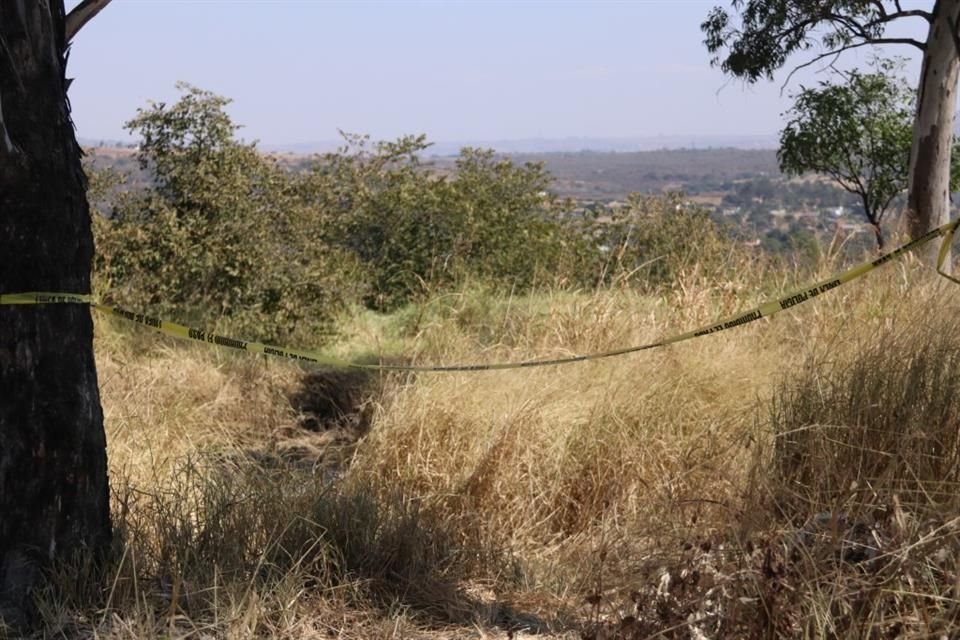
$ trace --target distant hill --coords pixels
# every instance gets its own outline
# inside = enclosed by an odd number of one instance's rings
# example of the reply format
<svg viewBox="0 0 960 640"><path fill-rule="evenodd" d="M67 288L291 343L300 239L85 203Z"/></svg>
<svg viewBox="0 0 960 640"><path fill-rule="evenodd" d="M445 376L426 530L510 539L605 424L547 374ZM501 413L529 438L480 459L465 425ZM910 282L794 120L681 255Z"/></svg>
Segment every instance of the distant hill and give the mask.
<svg viewBox="0 0 960 640"><path fill-rule="evenodd" d="M544 162L554 179L554 189L559 195L578 199L606 201L623 199L631 192L649 193L676 190L692 195L729 191L734 182L762 178L781 178L775 149L713 148L709 149L672 149L631 152L601 152L593 151L538 153L505 153L514 162ZM445 170L455 161L452 157L436 157L431 161L438 169Z"/></svg>
<svg viewBox="0 0 960 640"><path fill-rule="evenodd" d="M780 177L775 151L770 149L710 148L706 149L669 149L627 152L602 151L503 153L516 163L543 162L554 177L553 189L559 196L587 200L607 201L624 199L631 192L646 193L680 189L692 196L730 191L734 182L753 179ZM132 174L132 184L142 184L148 180L137 165L135 150L128 147L88 146L91 164L96 167L110 166ZM270 152L283 164L293 170L300 170L309 165L311 154ZM452 155L436 155L425 159L426 165L444 174L451 170L456 158Z"/></svg>
<svg viewBox="0 0 960 640"><path fill-rule="evenodd" d="M639 137L588 137L536 138L505 140L462 140L433 142L427 154L439 156L455 155L464 147L490 148L503 153L551 153L588 151L611 152L631 152L670 149L705 149L716 148L769 149L777 146L777 137L772 135L659 135ZM320 141L283 144L259 144L264 151L309 154L333 151L343 144L338 140Z"/></svg>
<svg viewBox="0 0 960 640"><path fill-rule="evenodd" d="M554 190L562 196L583 199L610 200L624 198L631 192L660 192L666 190L682 190L693 195L728 190L732 181L780 175L775 152L778 142L776 135L747 135L731 136L709 135L664 135L626 138L577 137L557 138L534 138L518 140L470 140L433 143L424 154L439 171L447 170L462 147L492 148L518 162L543 161L555 179ZM285 145L259 145L264 151L302 156L336 150L342 144L336 140Z"/></svg>
<svg viewBox="0 0 960 640"><path fill-rule="evenodd" d="M108 140L82 137L78 137L77 139L80 146L86 148L136 148L136 142L128 141Z"/></svg>

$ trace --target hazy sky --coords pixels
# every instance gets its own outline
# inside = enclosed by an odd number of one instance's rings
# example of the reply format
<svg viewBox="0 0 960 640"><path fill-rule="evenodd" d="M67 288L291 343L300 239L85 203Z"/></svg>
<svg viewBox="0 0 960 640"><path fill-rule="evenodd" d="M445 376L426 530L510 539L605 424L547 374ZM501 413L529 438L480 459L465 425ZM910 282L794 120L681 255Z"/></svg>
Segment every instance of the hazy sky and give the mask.
<svg viewBox="0 0 960 640"><path fill-rule="evenodd" d="M408 133L426 133L434 141L580 137L624 137L666 135L703 135L776 134L789 99L780 95L780 81L747 87L710 68L699 25L717 0L551 1L442 1L340 2L317 0L285 1L115 0L74 39L67 74L75 79L69 93L79 136L92 139L128 139L121 125L150 100L176 100L175 81L183 80L233 99L230 111L245 137L275 145L337 138L337 128L385 139ZM846 53L848 64L864 63L868 53ZM908 46L886 51L914 55ZM808 73L800 79L809 84L817 79Z"/></svg>

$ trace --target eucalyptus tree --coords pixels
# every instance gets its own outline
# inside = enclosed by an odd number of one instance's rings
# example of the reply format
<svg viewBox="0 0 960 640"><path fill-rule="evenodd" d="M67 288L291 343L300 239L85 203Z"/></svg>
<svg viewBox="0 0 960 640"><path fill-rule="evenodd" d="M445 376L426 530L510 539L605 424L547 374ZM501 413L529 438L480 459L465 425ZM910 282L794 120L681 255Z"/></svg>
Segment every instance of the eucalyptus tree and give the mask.
<svg viewBox="0 0 960 640"><path fill-rule="evenodd" d="M820 51L796 68L805 67L852 49L876 45L905 45L921 51L922 59L913 124L910 158L907 219L910 234L915 237L949 220L950 157L954 130L957 79L960 68L960 0L934 0L925 8L906 8L897 0L732 0L732 11L722 7L713 8L701 26L712 63L731 75L751 83L772 76L797 53ZM902 35L902 25L912 22L926 30L925 40ZM888 32L895 25L898 33Z"/></svg>
<svg viewBox="0 0 960 640"><path fill-rule="evenodd" d="M76 305L0 306L0 621L13 626L26 622L33 607L32 596L46 566L79 552L104 550L111 540L105 439L92 344L92 323L88 307ZM0 293L30 291L89 292L93 242L80 149L76 141L67 96L66 61L71 39L110 0L85 0L67 15L63 1L0 3Z"/></svg>

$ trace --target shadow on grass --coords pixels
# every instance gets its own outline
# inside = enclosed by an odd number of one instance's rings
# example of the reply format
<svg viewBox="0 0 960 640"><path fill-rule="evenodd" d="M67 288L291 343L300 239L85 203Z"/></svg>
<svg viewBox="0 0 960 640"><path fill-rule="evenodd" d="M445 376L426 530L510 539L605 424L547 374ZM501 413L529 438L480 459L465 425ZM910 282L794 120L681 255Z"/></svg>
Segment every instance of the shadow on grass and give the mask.
<svg viewBox="0 0 960 640"><path fill-rule="evenodd" d="M475 580L491 584L516 571L508 555L463 532L450 520L406 496L379 490L348 477L333 485L318 474L291 467L266 469L248 462L225 464L219 455L213 462L199 458L185 461L169 481L146 491L122 481L115 482L114 505L115 540L111 557L102 570L82 561L55 570L48 590L39 596L43 635L55 632L75 636L81 620L152 619L160 630L166 620L190 619L195 626L229 620L253 606L260 607L263 624L277 623L298 600L307 603L332 598L353 608L378 610L391 617L397 612L425 627L476 624L543 632L549 624L494 600L479 598L464 588Z"/></svg>

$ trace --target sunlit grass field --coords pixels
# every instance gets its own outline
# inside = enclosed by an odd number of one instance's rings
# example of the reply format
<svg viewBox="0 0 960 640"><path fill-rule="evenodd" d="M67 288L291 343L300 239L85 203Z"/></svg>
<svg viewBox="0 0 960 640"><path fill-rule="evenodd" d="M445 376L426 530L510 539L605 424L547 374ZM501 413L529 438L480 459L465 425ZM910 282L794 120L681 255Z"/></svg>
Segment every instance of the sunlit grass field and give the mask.
<svg viewBox="0 0 960 640"><path fill-rule="evenodd" d="M142 638L488 638L539 633L572 638L951 637L959 623L960 290L909 257L777 316L671 346L610 359L540 368L464 373L393 373L323 370L176 341L120 321L97 318L96 348L114 497L115 550L98 582L87 567L64 567L42 604L48 637ZM522 297L491 293L479 284L385 316L357 310L344 314L331 352L347 358L438 364L513 361L602 351L650 342L750 307L799 283L798 278L745 263L716 274L692 270L659 294L615 286L599 291L544 290ZM826 260L815 278L839 268Z"/></svg>

